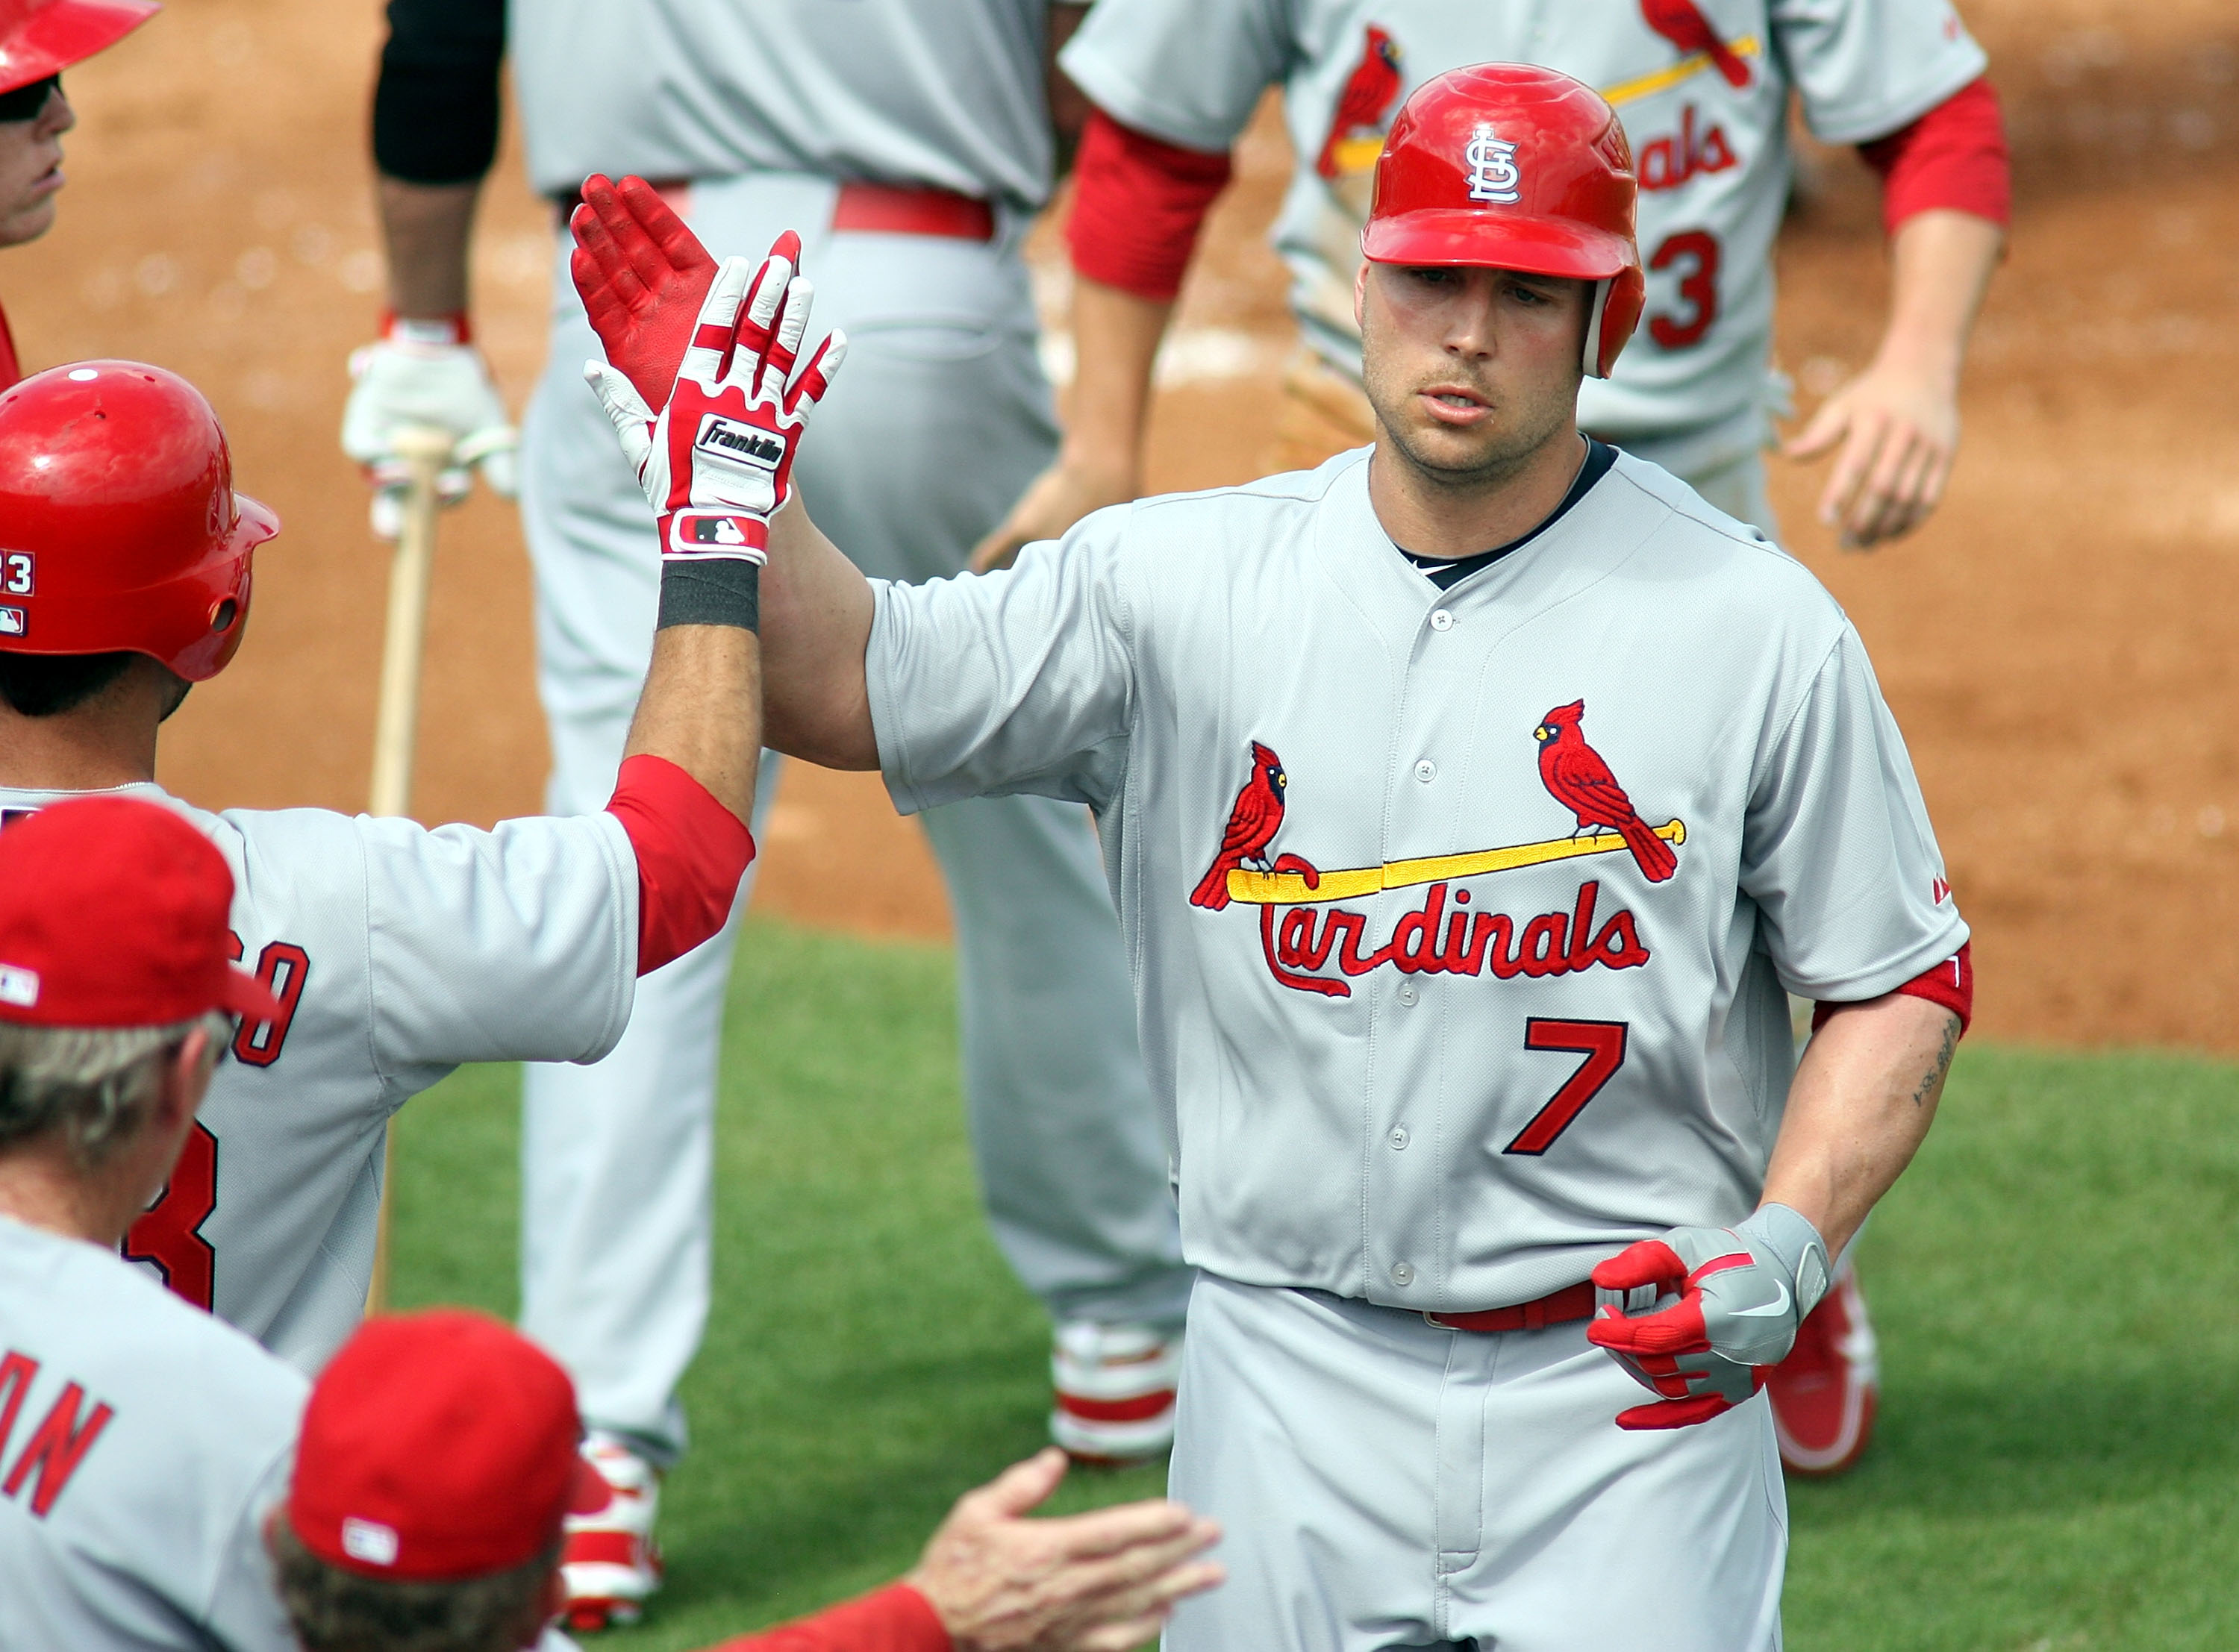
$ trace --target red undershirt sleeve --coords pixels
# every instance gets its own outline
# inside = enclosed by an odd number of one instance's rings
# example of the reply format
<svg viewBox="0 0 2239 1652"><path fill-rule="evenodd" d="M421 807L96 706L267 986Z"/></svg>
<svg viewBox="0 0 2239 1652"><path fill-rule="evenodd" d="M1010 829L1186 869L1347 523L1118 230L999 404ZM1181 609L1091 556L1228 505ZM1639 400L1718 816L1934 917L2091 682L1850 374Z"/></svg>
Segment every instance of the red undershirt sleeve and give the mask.
<svg viewBox="0 0 2239 1652"><path fill-rule="evenodd" d="M762 1633L727 1641L708 1652L951 1652L952 1641L927 1597L906 1584L898 1582L811 1616Z"/></svg>
<svg viewBox="0 0 2239 1652"><path fill-rule="evenodd" d="M624 760L608 810L620 819L636 854L640 882L638 973L642 976L690 951L715 934L728 917L739 884L756 850L747 826L683 768L656 755L639 754Z"/></svg>
<svg viewBox="0 0 2239 1652"><path fill-rule="evenodd" d="M1182 148L1123 126L1100 109L1092 109L1076 160L1074 198L1066 231L1073 268L1081 275L1154 302L1170 302L1177 295L1205 216L1232 175L1230 156Z"/></svg>
<svg viewBox="0 0 2239 1652"><path fill-rule="evenodd" d="M1954 956L1895 989L1897 993L1921 998L1945 1008L1959 1018L1961 1036L1964 1035L1971 1021L1974 981L1971 962L1971 942L1964 944ZM1816 1032L1833 1012L1846 1006L1834 1003L1821 1003L1815 1007L1811 1028Z"/></svg>
<svg viewBox="0 0 2239 1652"><path fill-rule="evenodd" d="M2010 166L1999 100L1986 79L1978 77L1913 123L1888 136L1857 146L1864 159L1882 176L1884 230L1892 235L1905 220L1924 210L1941 208L1963 211L2006 227L2010 222Z"/></svg>

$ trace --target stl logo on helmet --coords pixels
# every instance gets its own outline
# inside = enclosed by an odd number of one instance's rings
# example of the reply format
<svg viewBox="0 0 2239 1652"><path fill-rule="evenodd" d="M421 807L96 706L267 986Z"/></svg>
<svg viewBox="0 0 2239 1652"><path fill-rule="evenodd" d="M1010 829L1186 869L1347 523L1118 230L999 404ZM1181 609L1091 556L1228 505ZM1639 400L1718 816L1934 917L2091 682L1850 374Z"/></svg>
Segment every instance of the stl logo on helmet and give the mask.
<svg viewBox="0 0 2239 1652"><path fill-rule="evenodd" d="M1511 205L1519 200L1520 172L1515 161L1516 143L1500 141L1489 123L1478 123L1464 155L1470 170L1469 196L1472 201Z"/></svg>

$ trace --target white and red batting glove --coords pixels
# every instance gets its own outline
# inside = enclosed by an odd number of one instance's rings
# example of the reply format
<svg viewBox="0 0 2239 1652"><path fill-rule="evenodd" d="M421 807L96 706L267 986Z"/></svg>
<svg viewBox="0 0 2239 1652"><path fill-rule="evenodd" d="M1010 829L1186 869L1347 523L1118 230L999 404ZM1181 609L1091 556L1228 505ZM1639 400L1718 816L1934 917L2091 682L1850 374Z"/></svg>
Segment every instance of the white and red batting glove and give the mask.
<svg viewBox="0 0 2239 1652"><path fill-rule="evenodd" d="M587 362L585 374L601 400L659 521L664 561L721 559L765 562L769 519L790 497L790 471L811 410L827 388L845 353L845 335L835 330L795 372L813 299L812 283L794 272L799 241L788 232L757 268L743 257L726 260L709 287L666 403L656 416L625 372L604 361Z"/></svg>
<svg viewBox="0 0 2239 1652"><path fill-rule="evenodd" d="M1788 1206L1768 1204L1735 1228L1683 1227L1632 1246L1594 1268L1597 1309L1586 1335L1660 1400L1621 1411L1616 1423L1627 1430L1672 1429L1701 1423L1746 1401L1764 1385L1768 1371L1789 1353L1801 1323L1828 1290L1830 1271L1824 1244L1811 1222Z"/></svg>
<svg viewBox="0 0 2239 1652"><path fill-rule="evenodd" d="M381 339L353 352L349 361L353 386L345 407L340 441L347 456L359 463L375 489L371 509L372 528L381 537L394 540L401 530L403 501L412 473L395 452L395 434L402 426L423 426L448 432L455 441L453 461L437 474L437 496L445 506L457 503L469 492L474 467L495 492L508 499L515 494L518 435L482 354L471 342L464 316L415 321L390 315L384 317Z"/></svg>

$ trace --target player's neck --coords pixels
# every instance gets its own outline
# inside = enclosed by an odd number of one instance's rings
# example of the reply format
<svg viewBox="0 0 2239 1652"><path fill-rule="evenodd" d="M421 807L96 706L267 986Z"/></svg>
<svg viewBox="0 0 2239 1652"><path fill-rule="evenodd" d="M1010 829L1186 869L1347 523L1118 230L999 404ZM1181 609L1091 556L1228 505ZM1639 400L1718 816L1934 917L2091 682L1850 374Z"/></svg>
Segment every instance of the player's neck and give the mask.
<svg viewBox="0 0 2239 1652"><path fill-rule="evenodd" d="M118 1244L139 1210L116 1165L108 1164L90 1175L78 1170L60 1144L41 1141L0 1154L0 1214L37 1229L107 1246Z"/></svg>
<svg viewBox="0 0 2239 1652"><path fill-rule="evenodd" d="M1379 441L1372 457L1369 479L1370 501L1382 527L1395 544L1415 554L1447 560L1470 556L1511 542L1531 533L1558 508L1585 461L1588 449L1573 425L1568 425L1515 466L1499 474L1460 482L1430 473L1410 461L1394 442Z"/></svg>
<svg viewBox="0 0 2239 1652"><path fill-rule="evenodd" d="M164 701L176 693L176 681L149 660L147 671L133 670L81 707L47 717L24 717L0 698L0 786L30 790L76 791L107 788L154 780L159 721L170 707Z"/></svg>

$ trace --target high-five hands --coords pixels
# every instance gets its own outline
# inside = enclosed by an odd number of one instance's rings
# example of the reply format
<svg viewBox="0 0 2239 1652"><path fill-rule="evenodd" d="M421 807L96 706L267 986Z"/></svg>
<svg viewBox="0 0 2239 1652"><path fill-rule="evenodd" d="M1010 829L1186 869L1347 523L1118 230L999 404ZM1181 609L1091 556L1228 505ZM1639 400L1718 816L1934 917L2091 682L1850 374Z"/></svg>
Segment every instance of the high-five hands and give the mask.
<svg viewBox="0 0 2239 1652"><path fill-rule="evenodd" d="M1745 1401L1764 1385L1768 1369L1787 1356L1801 1323L1829 1288L1830 1264L1821 1237L1807 1217L1774 1203L1731 1229L1684 1227L1631 1246L1593 1270L1598 1309L1586 1335L1660 1400L1623 1410L1615 1421L1626 1430L1671 1429L1703 1422Z"/></svg>
<svg viewBox="0 0 2239 1652"><path fill-rule="evenodd" d="M681 294L697 271L676 272L679 278L631 289L609 282L602 269L585 295L609 359L586 362L585 376L597 392L659 521L664 561L720 558L765 561L769 519L790 497L790 473L807 419L845 356L845 336L835 330L796 371L813 299L812 283L795 272L801 243L788 232L758 266L735 256L715 270L689 331L679 327ZM657 415L646 392L674 336L681 340L680 361Z"/></svg>

